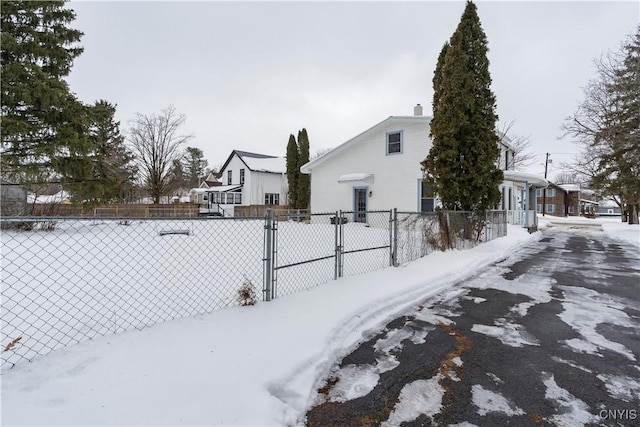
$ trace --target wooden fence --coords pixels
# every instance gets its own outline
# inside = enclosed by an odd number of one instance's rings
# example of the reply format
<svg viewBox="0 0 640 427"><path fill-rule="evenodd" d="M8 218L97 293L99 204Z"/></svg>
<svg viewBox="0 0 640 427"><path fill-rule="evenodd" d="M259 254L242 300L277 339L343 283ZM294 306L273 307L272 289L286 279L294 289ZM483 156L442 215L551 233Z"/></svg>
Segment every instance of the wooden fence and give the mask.
<svg viewBox="0 0 640 427"><path fill-rule="evenodd" d="M108 205L92 208L85 207L81 205L69 204L35 204L27 206L27 214L37 216L73 216L96 217L199 217L199 204L181 203L179 204L130 204Z"/></svg>
<svg viewBox="0 0 640 427"><path fill-rule="evenodd" d="M267 209L271 209L275 216L297 214L304 214L309 212L308 210L300 209L294 209L287 206L277 205L270 206L266 205L253 205L245 206L237 205L233 207L234 217L251 217L253 218L266 216Z"/></svg>

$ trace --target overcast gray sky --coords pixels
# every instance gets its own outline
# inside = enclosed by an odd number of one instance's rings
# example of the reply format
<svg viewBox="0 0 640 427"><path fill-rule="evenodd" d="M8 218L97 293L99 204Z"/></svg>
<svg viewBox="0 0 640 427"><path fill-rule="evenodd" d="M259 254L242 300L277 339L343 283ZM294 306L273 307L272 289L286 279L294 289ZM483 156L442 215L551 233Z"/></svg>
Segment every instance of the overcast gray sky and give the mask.
<svg viewBox="0 0 640 427"><path fill-rule="evenodd" d="M117 104L117 118L124 133L135 113L153 114L171 104L188 117L184 130L195 135L190 145L201 148L211 166L222 163L233 149L284 156L289 135L305 127L309 134L312 154L322 148L335 147L391 115L413 115L413 106L420 102L430 116L433 72L439 51L455 29L465 6L465 1L379 2L128 2L73 1L67 5L78 13L73 26L83 32L84 53L77 59L68 80L72 90L87 104L101 98ZM532 138L532 148L541 158L531 170L542 174L544 153L572 153L578 150L568 139L560 141L562 120L573 112L582 98L582 88L594 74L593 59L620 45L626 35L634 33L640 18L640 2L478 1L478 12L489 43L490 68L500 124L516 121L512 133ZM571 157L566 154L553 154L554 166Z"/></svg>

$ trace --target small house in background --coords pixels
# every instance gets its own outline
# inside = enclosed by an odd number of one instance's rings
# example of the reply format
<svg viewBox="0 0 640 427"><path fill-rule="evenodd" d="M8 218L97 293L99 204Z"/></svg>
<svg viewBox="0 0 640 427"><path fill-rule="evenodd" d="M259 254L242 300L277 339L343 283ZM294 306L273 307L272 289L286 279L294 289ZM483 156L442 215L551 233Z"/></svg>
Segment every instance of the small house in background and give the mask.
<svg viewBox="0 0 640 427"><path fill-rule="evenodd" d="M607 217L620 217L622 214L620 206L613 200L609 199L604 199L598 202L595 212L596 216Z"/></svg>
<svg viewBox="0 0 640 427"><path fill-rule="evenodd" d="M537 207L537 212L542 213L544 208L544 213L548 215L564 217L571 216L591 216L596 214L598 203L594 199L594 195L593 191L587 188L583 188L578 184L556 184L550 182L546 190L546 198L542 189L538 189L536 193Z"/></svg>
<svg viewBox="0 0 640 427"><path fill-rule="evenodd" d="M221 169L220 174L220 185L214 185L205 189L195 189L191 190L194 195L202 195L203 213L233 216L234 206L245 206L266 205L271 206L287 204L287 194L288 188L286 174L286 158L237 150L233 150Z"/></svg>
<svg viewBox="0 0 640 427"><path fill-rule="evenodd" d="M549 182L549 186L545 189L540 189L536 190L537 210L540 213L544 212L547 215L557 216L561 217L568 216L578 216L580 215L577 193L576 191L572 196L572 191L566 190L561 186L551 182Z"/></svg>
<svg viewBox="0 0 640 427"><path fill-rule="evenodd" d="M199 187L200 188L209 188L217 186L222 185L221 179L222 175L222 173L218 172L209 172L209 173L201 183Z"/></svg>
<svg viewBox="0 0 640 427"><path fill-rule="evenodd" d="M4 216L16 216L25 214L27 205L27 192L23 187L18 184L4 180L0 180L0 214Z"/></svg>
<svg viewBox="0 0 640 427"><path fill-rule="evenodd" d="M207 200L206 195L209 188L217 187L222 185L221 178L222 174L218 172L209 172L209 173L197 188L192 188L189 192L188 198L188 202L197 204L202 206L207 204Z"/></svg>

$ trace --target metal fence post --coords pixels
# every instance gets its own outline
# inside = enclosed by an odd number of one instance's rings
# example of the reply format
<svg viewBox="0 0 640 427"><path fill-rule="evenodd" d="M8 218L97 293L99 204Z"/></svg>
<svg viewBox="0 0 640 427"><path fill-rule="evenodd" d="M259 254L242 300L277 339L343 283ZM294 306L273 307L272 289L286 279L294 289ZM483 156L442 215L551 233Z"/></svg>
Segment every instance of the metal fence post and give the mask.
<svg viewBox="0 0 640 427"><path fill-rule="evenodd" d="M272 233L273 223L273 211L268 207L265 218L265 237L264 260L264 272L263 279L264 277L263 291L264 295L263 299L266 301L271 301L272 297L272 286L273 264L273 237Z"/></svg>
<svg viewBox="0 0 640 427"><path fill-rule="evenodd" d="M339 210L337 219L338 229L338 240L336 249L337 253L336 252L337 260L337 277L343 277L344 249L344 231L343 226L344 228L343 214L341 210Z"/></svg>
<svg viewBox="0 0 640 427"><path fill-rule="evenodd" d="M390 266L398 267L398 260L397 256L398 252L398 223L397 208L394 208L390 213L389 229L390 233Z"/></svg>
<svg viewBox="0 0 640 427"><path fill-rule="evenodd" d="M393 258L394 262L393 266L396 267L399 265L398 254L398 243L399 237L398 233L399 227L398 215L397 208L394 208L393 213L394 240L393 247Z"/></svg>
<svg viewBox="0 0 640 427"><path fill-rule="evenodd" d="M340 219L339 215L339 211L335 211L335 215L334 226L335 224L334 232L335 230L334 245L334 280L337 280L338 276L339 266L338 267L339 261L339 230L338 230Z"/></svg>

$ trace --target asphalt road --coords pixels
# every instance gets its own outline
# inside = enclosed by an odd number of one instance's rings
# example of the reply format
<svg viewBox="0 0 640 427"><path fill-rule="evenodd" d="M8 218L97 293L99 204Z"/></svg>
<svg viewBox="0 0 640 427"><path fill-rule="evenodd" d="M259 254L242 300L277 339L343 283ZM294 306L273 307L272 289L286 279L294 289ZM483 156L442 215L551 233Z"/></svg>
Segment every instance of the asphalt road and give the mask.
<svg viewBox="0 0 640 427"><path fill-rule="evenodd" d="M640 426L640 257L639 248L610 239L598 228L554 227L547 230L540 241L532 243L514 255L480 272L473 278L434 298L416 303L416 307L391 322L337 364L318 394L323 401L307 413L307 426L372 426L377 425L426 426L504 426L567 425Z"/></svg>

